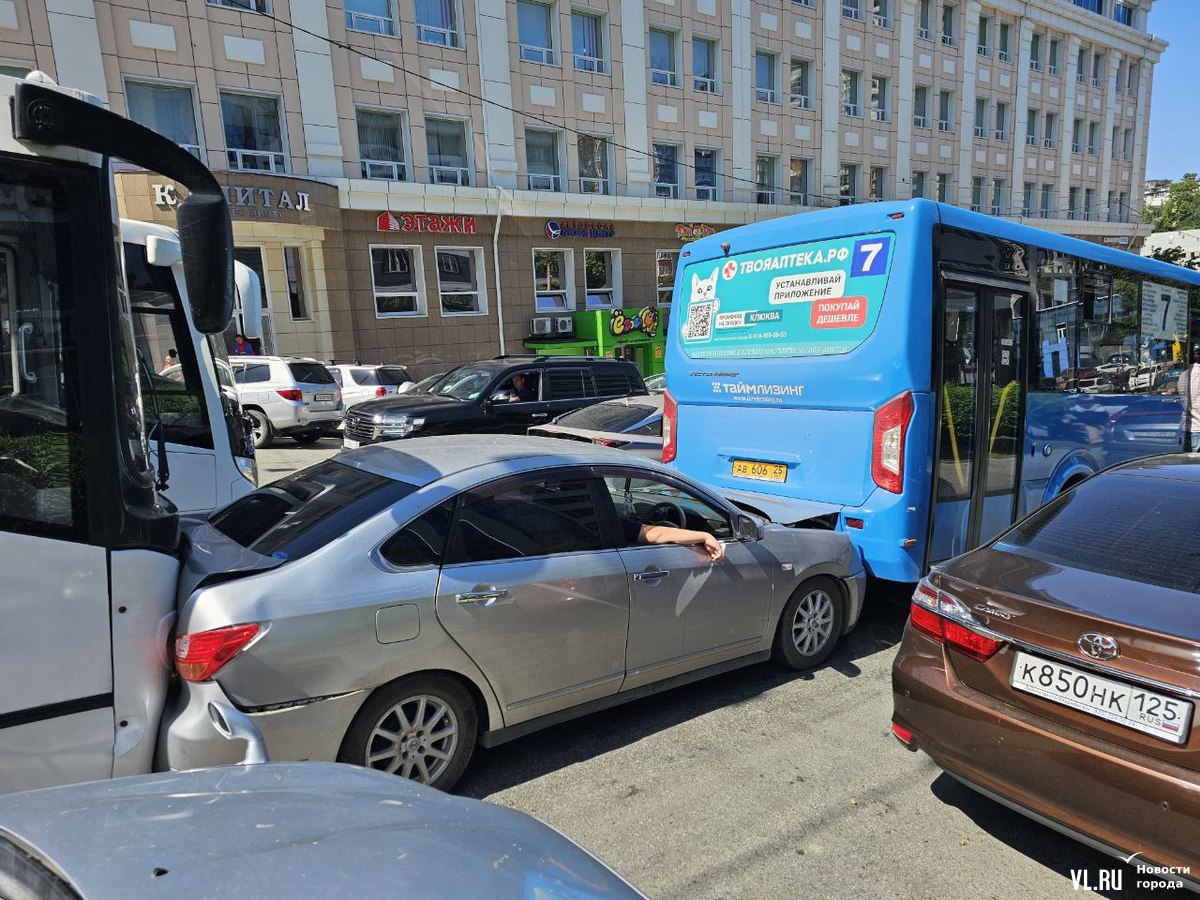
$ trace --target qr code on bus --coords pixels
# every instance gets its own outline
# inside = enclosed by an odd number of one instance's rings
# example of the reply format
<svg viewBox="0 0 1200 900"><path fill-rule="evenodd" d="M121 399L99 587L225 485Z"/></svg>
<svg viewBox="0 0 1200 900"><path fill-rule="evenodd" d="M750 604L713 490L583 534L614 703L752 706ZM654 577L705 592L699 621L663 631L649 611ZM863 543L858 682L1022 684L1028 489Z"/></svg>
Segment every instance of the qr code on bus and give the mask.
<svg viewBox="0 0 1200 900"><path fill-rule="evenodd" d="M691 342L711 340L713 317L716 307L715 300L691 304L687 313L687 319L683 328L683 339Z"/></svg>

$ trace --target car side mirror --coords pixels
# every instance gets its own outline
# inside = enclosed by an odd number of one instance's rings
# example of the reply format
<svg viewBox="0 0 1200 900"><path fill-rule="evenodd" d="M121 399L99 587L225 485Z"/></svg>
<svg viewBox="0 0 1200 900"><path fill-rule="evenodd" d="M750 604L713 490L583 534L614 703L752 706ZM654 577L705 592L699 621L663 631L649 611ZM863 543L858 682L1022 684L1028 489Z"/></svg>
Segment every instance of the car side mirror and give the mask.
<svg viewBox="0 0 1200 900"><path fill-rule="evenodd" d="M502 390L493 394L488 401L490 403L504 403L511 402L514 396L513 392L506 390Z"/></svg>
<svg viewBox="0 0 1200 900"><path fill-rule="evenodd" d="M739 540L752 541L757 541L762 539L763 532L757 521L750 516L745 514L740 514L736 516L734 524L736 536Z"/></svg>

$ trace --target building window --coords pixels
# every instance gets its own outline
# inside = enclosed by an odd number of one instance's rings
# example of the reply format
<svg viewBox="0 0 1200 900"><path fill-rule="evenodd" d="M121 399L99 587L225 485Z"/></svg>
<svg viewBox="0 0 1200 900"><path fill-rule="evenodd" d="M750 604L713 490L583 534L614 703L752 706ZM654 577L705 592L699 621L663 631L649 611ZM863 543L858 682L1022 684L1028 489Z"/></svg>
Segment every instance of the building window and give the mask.
<svg viewBox="0 0 1200 900"><path fill-rule="evenodd" d="M1127 127L1123 132L1123 139L1122 144L1123 148L1122 157L1123 161L1131 161L1133 153L1133 130Z"/></svg>
<svg viewBox="0 0 1200 900"><path fill-rule="evenodd" d="M602 136L580 135L578 139L579 189L581 193L606 195L612 193L609 178L609 140Z"/></svg>
<svg viewBox="0 0 1200 900"><path fill-rule="evenodd" d="M981 212L983 204L983 198L985 187L985 178L977 176L972 178L972 185L970 209L975 212Z"/></svg>
<svg viewBox="0 0 1200 900"><path fill-rule="evenodd" d="M541 313L569 311L575 308L572 272L572 250L533 249L533 268L536 311Z"/></svg>
<svg viewBox="0 0 1200 900"><path fill-rule="evenodd" d="M937 178L937 198L938 202L949 203L951 198L951 177L949 173L938 173Z"/></svg>
<svg viewBox="0 0 1200 900"><path fill-rule="evenodd" d="M1072 145L1071 149L1073 153L1082 153L1083 130L1084 124L1082 119L1076 119L1073 121L1072 134Z"/></svg>
<svg viewBox="0 0 1200 900"><path fill-rule="evenodd" d="M790 68L790 102L793 107L801 109L812 109L811 92L811 63L806 60L792 58Z"/></svg>
<svg viewBox="0 0 1200 900"><path fill-rule="evenodd" d="M1036 184L1031 182L1025 182L1023 186L1022 203L1022 216L1027 217L1033 217L1035 212L1034 208L1036 189Z"/></svg>
<svg viewBox="0 0 1200 900"><path fill-rule="evenodd" d="M1117 23L1131 27L1134 25L1134 9L1122 3L1118 0L1114 5L1113 10L1113 18Z"/></svg>
<svg viewBox="0 0 1200 900"><path fill-rule="evenodd" d="M461 41L458 29L455 0L415 0L415 15L418 42L448 47L461 47Z"/></svg>
<svg viewBox="0 0 1200 900"><path fill-rule="evenodd" d="M955 24L956 6L948 4L943 4L942 9L941 38L941 43L948 46L955 46L957 42Z"/></svg>
<svg viewBox="0 0 1200 900"><path fill-rule="evenodd" d="M718 151L714 149L698 148L694 152L694 172L696 195L697 200L720 200L718 173Z"/></svg>
<svg viewBox="0 0 1200 900"><path fill-rule="evenodd" d="M1138 93L1140 73L1140 65L1136 63L1130 63L1128 73L1127 94L1134 97Z"/></svg>
<svg viewBox="0 0 1200 900"><path fill-rule="evenodd" d="M989 42L990 36L990 18L984 15L980 15L978 23L978 31L977 54L983 56L990 56L991 50Z"/></svg>
<svg viewBox="0 0 1200 900"><path fill-rule="evenodd" d="M656 196L671 199L678 199L680 195L678 158L679 148L675 145L655 143L653 147L654 157L654 187Z"/></svg>
<svg viewBox="0 0 1200 900"><path fill-rule="evenodd" d="M261 13L267 13L268 9L267 0L207 0L207 5L215 6L224 8Z"/></svg>
<svg viewBox="0 0 1200 900"><path fill-rule="evenodd" d="M1030 146L1037 146L1038 142L1038 136L1037 131L1038 123L1041 114L1039 110L1030 108L1027 113L1025 143Z"/></svg>
<svg viewBox="0 0 1200 900"><path fill-rule="evenodd" d="M890 0L874 0L873 7L874 22L877 27L886 28L891 28L892 24L890 13Z"/></svg>
<svg viewBox="0 0 1200 900"><path fill-rule="evenodd" d="M716 42L710 39L694 37L692 43L693 73L693 86L695 91L709 93L719 93L718 70L718 56Z"/></svg>
<svg viewBox="0 0 1200 900"><path fill-rule="evenodd" d="M656 250L655 255L656 264L657 306L669 306L672 300L673 291L680 250Z"/></svg>
<svg viewBox="0 0 1200 900"><path fill-rule="evenodd" d="M772 103L777 102L777 92L775 80L776 60L775 54L762 51L756 51L754 60L755 70L755 100Z"/></svg>
<svg viewBox="0 0 1200 900"><path fill-rule="evenodd" d="M986 99L982 98L976 98L975 107L975 113L974 136L980 138L987 138L987 109L988 103Z"/></svg>
<svg viewBox="0 0 1200 900"><path fill-rule="evenodd" d="M17 79L24 79L33 69L33 65L29 63L0 63L0 74Z"/></svg>
<svg viewBox="0 0 1200 900"><path fill-rule="evenodd" d="M875 121L884 122L890 121L889 80L885 77L873 75L871 85L871 107L872 117Z"/></svg>
<svg viewBox="0 0 1200 900"><path fill-rule="evenodd" d="M304 253L302 248L294 246L285 246L283 250L291 316L293 321L302 321L311 319L305 294L305 276Z"/></svg>
<svg viewBox="0 0 1200 900"><path fill-rule="evenodd" d="M201 154L192 90L187 87L143 82L127 81L125 85L128 117L166 137L199 158ZM25 73L14 77L23 77Z"/></svg>
<svg viewBox="0 0 1200 900"><path fill-rule="evenodd" d="M1106 57L1103 53L1095 52L1092 58L1092 73L1091 82L1092 86L1097 87L1101 85L1103 76Z"/></svg>
<svg viewBox="0 0 1200 900"><path fill-rule="evenodd" d="M1049 44L1048 63L1047 70L1050 75L1054 76L1060 74L1060 41L1057 39L1051 39Z"/></svg>
<svg viewBox="0 0 1200 900"><path fill-rule="evenodd" d="M607 70L604 54L603 27L604 20L601 16L585 12L573 11L571 15L572 29L572 48L574 56L574 68L578 71L604 74Z"/></svg>
<svg viewBox="0 0 1200 900"><path fill-rule="evenodd" d="M390 0L345 0L345 24L347 29L383 35L395 35L395 22Z"/></svg>
<svg viewBox="0 0 1200 900"><path fill-rule="evenodd" d="M1120 143L1120 128L1114 125L1112 128L1110 146L1110 156L1112 160L1116 161L1120 159L1120 154L1121 150Z"/></svg>
<svg viewBox="0 0 1200 900"><path fill-rule="evenodd" d="M924 171L914 171L912 174L911 189L911 198L925 198L927 189L927 173Z"/></svg>
<svg viewBox="0 0 1200 900"><path fill-rule="evenodd" d="M1084 192L1083 219L1090 222L1094 217L1095 193L1095 189L1091 188L1087 188Z"/></svg>
<svg viewBox="0 0 1200 900"><path fill-rule="evenodd" d="M789 165L789 203L796 205L811 205L811 200L809 195L810 187L810 170L811 164L810 160L799 158L791 158Z"/></svg>
<svg viewBox="0 0 1200 900"><path fill-rule="evenodd" d="M1124 222L1129 221L1130 208L1128 201L1128 195L1124 192L1118 193L1117 210L1117 221Z"/></svg>
<svg viewBox="0 0 1200 900"><path fill-rule="evenodd" d="M529 190L562 191L560 138L558 132L532 129L525 129L525 140L527 180Z"/></svg>
<svg viewBox="0 0 1200 900"><path fill-rule="evenodd" d="M421 269L421 252L419 247L371 246L370 250L374 299L377 318L425 316L424 290Z"/></svg>
<svg viewBox="0 0 1200 900"><path fill-rule="evenodd" d="M1010 47L1010 25L1007 23L1000 23L998 30L998 48L997 57L1000 62L1009 62L1011 58Z"/></svg>
<svg viewBox="0 0 1200 900"><path fill-rule="evenodd" d="M1093 121L1088 123L1088 128L1087 151L1088 155L1095 156L1099 156L1099 132L1100 122Z"/></svg>
<svg viewBox="0 0 1200 900"><path fill-rule="evenodd" d="M954 129L954 100L953 93L949 91L941 91L939 94L938 117L938 128L939 132L953 133Z"/></svg>
<svg viewBox="0 0 1200 900"><path fill-rule="evenodd" d="M621 283L620 250L589 250L585 249L584 254L585 309L611 309L620 307L621 299L620 289Z"/></svg>
<svg viewBox="0 0 1200 900"><path fill-rule="evenodd" d="M461 120L432 118L427 117L425 122L427 153L431 183L438 184L470 185L468 146L465 123Z"/></svg>
<svg viewBox="0 0 1200 900"><path fill-rule="evenodd" d="M1087 48L1080 48L1077 57L1077 62L1076 81L1081 84L1086 84L1088 80L1088 74L1089 52Z"/></svg>
<svg viewBox="0 0 1200 900"><path fill-rule="evenodd" d="M1068 194L1068 219L1074 220L1079 217L1079 187L1070 187Z"/></svg>
<svg viewBox="0 0 1200 900"><path fill-rule="evenodd" d="M842 0L842 13L843 17L855 20L862 20L861 0Z"/></svg>
<svg viewBox="0 0 1200 900"><path fill-rule="evenodd" d="M220 97L229 169L240 171L285 173L287 168L283 145L282 124L278 99L273 97L221 92Z"/></svg>
<svg viewBox="0 0 1200 900"><path fill-rule="evenodd" d="M359 108L356 112L361 173L363 178L384 180L409 181L409 174L406 160L403 116L399 113Z"/></svg>
<svg viewBox="0 0 1200 900"><path fill-rule="evenodd" d="M1118 221L1116 207L1116 191L1109 191L1107 196L1106 213L1107 221L1112 222Z"/></svg>
<svg viewBox="0 0 1200 900"><path fill-rule="evenodd" d="M932 0L919 0L917 27L917 33L919 38L927 40L932 40L931 23L931 14Z"/></svg>
<svg viewBox="0 0 1200 900"><path fill-rule="evenodd" d="M1053 213L1053 186L1050 184L1043 183L1041 190L1040 213L1040 218L1051 218Z"/></svg>
<svg viewBox="0 0 1200 900"><path fill-rule="evenodd" d="M649 52L652 83L669 86L676 86L678 82L676 51L676 37L674 32L651 28L649 32Z"/></svg>
<svg viewBox="0 0 1200 900"><path fill-rule="evenodd" d="M1034 71L1042 71L1042 38L1040 34L1035 33L1031 35L1030 54L1030 69Z"/></svg>
<svg viewBox="0 0 1200 900"><path fill-rule="evenodd" d="M549 65L556 64L557 59L554 47L552 24L552 9L551 5L530 0L517 0L517 21L520 58L525 61Z"/></svg>
<svg viewBox="0 0 1200 900"><path fill-rule="evenodd" d="M440 306L442 315L447 316L485 314L487 310L486 299L482 285L483 253L481 248L441 247L435 249Z"/></svg>
<svg viewBox="0 0 1200 900"><path fill-rule="evenodd" d="M994 139L1000 141L1008 141L1008 103L998 102L995 107L995 120Z"/></svg>
<svg viewBox="0 0 1200 900"><path fill-rule="evenodd" d="M755 173L756 203L766 205L771 205L777 202L775 186L776 182L776 157L767 155L758 155L756 159Z"/></svg>
<svg viewBox="0 0 1200 900"><path fill-rule="evenodd" d="M990 209L990 213L995 216L1001 216L1006 214L1007 210L1006 194L1007 190L1007 182L1003 179L994 179L992 186L992 195Z"/></svg>
<svg viewBox="0 0 1200 900"><path fill-rule="evenodd" d="M884 200L888 199L887 183L887 169L884 167L871 167L869 171L868 186L868 199L875 200Z"/></svg>
<svg viewBox="0 0 1200 900"><path fill-rule="evenodd" d="M1043 146L1047 149L1055 149L1057 146L1057 118L1055 113L1045 113L1045 124L1043 140Z"/></svg>
<svg viewBox="0 0 1200 900"><path fill-rule="evenodd" d="M923 85L917 85L914 90L914 127L923 128L930 128L929 111L929 95L930 87Z"/></svg>
<svg viewBox="0 0 1200 900"><path fill-rule="evenodd" d="M860 73L844 69L841 74L841 112L846 115L856 117L861 115L860 100Z"/></svg>
<svg viewBox="0 0 1200 900"><path fill-rule="evenodd" d="M840 194L839 201L841 205L850 205L859 201L859 166L855 164L843 164L840 168L840 175L839 182Z"/></svg>
<svg viewBox="0 0 1200 900"><path fill-rule="evenodd" d="M1104 6L1104 0L1074 0L1074 5L1095 13L1103 14Z"/></svg>

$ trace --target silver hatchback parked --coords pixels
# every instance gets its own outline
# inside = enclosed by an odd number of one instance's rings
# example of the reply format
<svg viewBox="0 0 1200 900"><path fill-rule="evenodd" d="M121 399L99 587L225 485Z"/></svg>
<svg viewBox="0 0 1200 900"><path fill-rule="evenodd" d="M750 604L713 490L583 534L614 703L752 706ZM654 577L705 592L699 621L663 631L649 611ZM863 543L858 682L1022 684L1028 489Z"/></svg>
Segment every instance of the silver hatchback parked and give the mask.
<svg viewBox="0 0 1200 900"><path fill-rule="evenodd" d="M392 772L446 789L458 780L478 743L489 747L581 714L770 657L796 669L820 665L859 617L865 580L858 554L843 533L782 527L751 517L688 479L634 454L570 442L517 436L460 436L411 439L347 452L252 493L191 528L174 653L182 688L163 720L158 763L176 770L231 762L238 752L215 731L206 707L210 701L231 702L252 716L274 759L342 760ZM646 542L655 525L684 528L720 543L725 558L715 563L697 546Z"/></svg>
<svg viewBox="0 0 1200 900"><path fill-rule="evenodd" d="M275 356L234 356L230 360L241 406L252 423L255 448L268 447L278 435L288 435L301 444L312 444L324 434L335 434L344 413L341 389L325 366L313 359Z"/></svg>

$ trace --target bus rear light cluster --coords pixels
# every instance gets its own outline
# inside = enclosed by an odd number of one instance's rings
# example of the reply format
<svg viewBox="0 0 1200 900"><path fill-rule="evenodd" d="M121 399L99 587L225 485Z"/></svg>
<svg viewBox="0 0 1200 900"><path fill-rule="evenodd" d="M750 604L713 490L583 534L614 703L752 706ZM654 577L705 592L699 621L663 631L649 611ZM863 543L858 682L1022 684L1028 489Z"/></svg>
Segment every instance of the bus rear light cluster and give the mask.
<svg viewBox="0 0 1200 900"><path fill-rule="evenodd" d="M875 484L886 491L898 494L902 492L904 472L905 444L909 425L914 414L914 402L911 392L905 392L882 406L875 412L872 441L872 478Z"/></svg>
<svg viewBox="0 0 1200 900"><path fill-rule="evenodd" d="M910 611L910 624L916 630L978 661L987 661L1004 645L1003 641L994 639L974 629L982 626L962 601L953 595L936 587L927 579L922 579L915 590Z"/></svg>
<svg viewBox="0 0 1200 900"><path fill-rule="evenodd" d="M664 395L662 426L663 445L662 458L663 463L670 463L676 459L678 447L677 442L678 421L677 403L668 390Z"/></svg>

